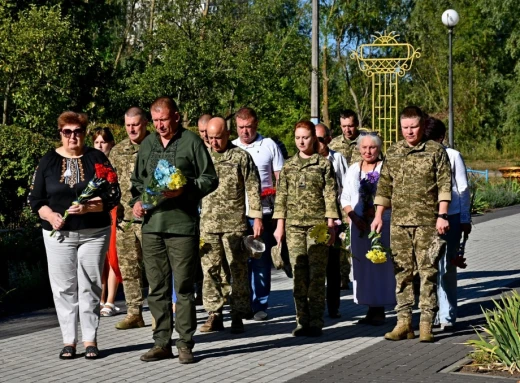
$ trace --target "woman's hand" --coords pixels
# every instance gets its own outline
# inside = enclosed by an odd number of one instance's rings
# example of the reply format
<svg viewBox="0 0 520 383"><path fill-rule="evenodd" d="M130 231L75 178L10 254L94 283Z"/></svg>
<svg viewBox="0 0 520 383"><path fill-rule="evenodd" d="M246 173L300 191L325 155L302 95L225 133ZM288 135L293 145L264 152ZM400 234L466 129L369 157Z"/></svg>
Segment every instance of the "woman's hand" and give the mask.
<svg viewBox="0 0 520 383"><path fill-rule="evenodd" d="M74 204L67 210L69 215L80 215L84 214L88 212L88 208L86 204Z"/></svg>
<svg viewBox="0 0 520 383"><path fill-rule="evenodd" d="M64 226L65 222L61 214L55 212L51 212L53 213L50 213L47 220L51 225L54 230L59 230Z"/></svg>
<svg viewBox="0 0 520 383"><path fill-rule="evenodd" d="M277 225L277 227L273 234L274 237L277 242L278 245L280 245L282 241L285 236L285 224L284 220L280 219L279 218Z"/></svg>

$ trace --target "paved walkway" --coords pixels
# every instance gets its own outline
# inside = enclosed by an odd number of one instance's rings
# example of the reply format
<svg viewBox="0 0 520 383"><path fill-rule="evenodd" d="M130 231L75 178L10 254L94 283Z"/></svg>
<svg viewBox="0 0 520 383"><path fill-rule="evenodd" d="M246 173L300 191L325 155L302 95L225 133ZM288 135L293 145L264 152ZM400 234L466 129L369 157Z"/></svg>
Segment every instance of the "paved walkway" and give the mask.
<svg viewBox="0 0 520 383"><path fill-rule="evenodd" d="M395 325L395 315L391 314L386 325L377 327L354 324L365 312L365 308L354 304L349 291L343 293L340 310L343 317L339 320L326 319L322 338L294 338L289 334L295 326L291 292L292 282L281 272L274 273L269 322L246 321L246 333L236 336L227 331L209 334L195 334L197 364L181 366L176 359L151 363L141 362L138 357L152 346L151 327L125 331L116 330L113 325L122 317L102 318L98 338L103 357L96 361L88 361L83 358L67 361L58 360L58 353L62 346L60 332L52 315L48 310L0 322L0 382L104 381L109 382L168 382L178 379L189 382L286 382L344 381L349 382L391 381L396 382L487 382L491 379L438 372L463 358L471 349L461 343L474 335L468 324L482 323L480 304L487 305L492 297L518 285L520 274L520 249L516 242L519 232L520 216L517 209L490 214L478 219L467 246L468 268L460 273L459 284L460 323L463 329L454 334L438 332L435 344L422 344L415 340L396 342L385 341L381 336ZM208 315L198 306L198 320L201 325ZM150 313L145 311L145 322L150 323ZM230 318L226 311L226 327L230 327ZM507 380L493 378L494 383ZM85 352L80 345L77 352Z"/></svg>

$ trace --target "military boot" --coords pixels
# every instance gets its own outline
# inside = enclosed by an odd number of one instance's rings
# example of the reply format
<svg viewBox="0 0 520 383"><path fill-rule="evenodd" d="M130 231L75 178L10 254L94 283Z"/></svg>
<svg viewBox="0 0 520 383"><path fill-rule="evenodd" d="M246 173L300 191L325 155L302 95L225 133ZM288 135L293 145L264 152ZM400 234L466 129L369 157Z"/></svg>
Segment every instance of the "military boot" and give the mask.
<svg viewBox="0 0 520 383"><path fill-rule="evenodd" d="M239 334L244 332L245 331L243 321L241 317L237 315L238 316L232 316L231 331L232 334Z"/></svg>
<svg viewBox="0 0 520 383"><path fill-rule="evenodd" d="M224 330L223 319L222 314L217 312L210 312L207 320L199 329L200 332L211 332Z"/></svg>
<svg viewBox="0 0 520 383"><path fill-rule="evenodd" d="M123 330L135 328L140 328L145 326L145 323L141 314L137 315L127 314L125 318L116 324L115 326L117 329L121 329Z"/></svg>
<svg viewBox="0 0 520 383"><path fill-rule="evenodd" d="M397 324L392 331L385 334L384 338L388 340L393 340L395 341L407 339L414 339L415 335L413 329L412 330L411 318L404 318L398 320Z"/></svg>
<svg viewBox="0 0 520 383"><path fill-rule="evenodd" d="M420 334L419 338L420 342L434 342L434 337L432 331L432 326L431 322L422 322L421 320L420 325Z"/></svg>

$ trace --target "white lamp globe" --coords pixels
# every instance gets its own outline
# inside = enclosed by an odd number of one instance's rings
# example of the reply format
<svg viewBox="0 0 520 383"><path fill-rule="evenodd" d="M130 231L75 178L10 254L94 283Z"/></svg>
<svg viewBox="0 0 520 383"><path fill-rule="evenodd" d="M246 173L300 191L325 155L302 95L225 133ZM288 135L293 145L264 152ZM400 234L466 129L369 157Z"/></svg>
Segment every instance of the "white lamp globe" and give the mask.
<svg viewBox="0 0 520 383"><path fill-rule="evenodd" d="M454 10L450 9L445 11L442 15L442 21L445 26L449 28L451 28L457 25L459 21L459 17L458 13Z"/></svg>

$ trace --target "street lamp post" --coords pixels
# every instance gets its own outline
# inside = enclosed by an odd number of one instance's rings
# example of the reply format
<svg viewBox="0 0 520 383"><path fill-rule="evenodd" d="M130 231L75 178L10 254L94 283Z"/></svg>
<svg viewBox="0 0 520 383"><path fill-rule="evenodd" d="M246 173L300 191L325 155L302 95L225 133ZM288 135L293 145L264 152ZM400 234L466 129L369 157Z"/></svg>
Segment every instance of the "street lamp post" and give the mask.
<svg viewBox="0 0 520 383"><path fill-rule="evenodd" d="M442 21L445 26L448 27L449 43L449 145L452 149L454 146L454 127L453 104L453 79L452 56L452 43L453 29L459 21L459 14L454 10L450 9L445 11L442 15Z"/></svg>
<svg viewBox="0 0 520 383"><path fill-rule="evenodd" d="M319 55L319 4L318 0L312 0L312 48L311 46L312 52L311 63L312 67L311 90L311 121L315 124L319 123L319 86L318 77Z"/></svg>

